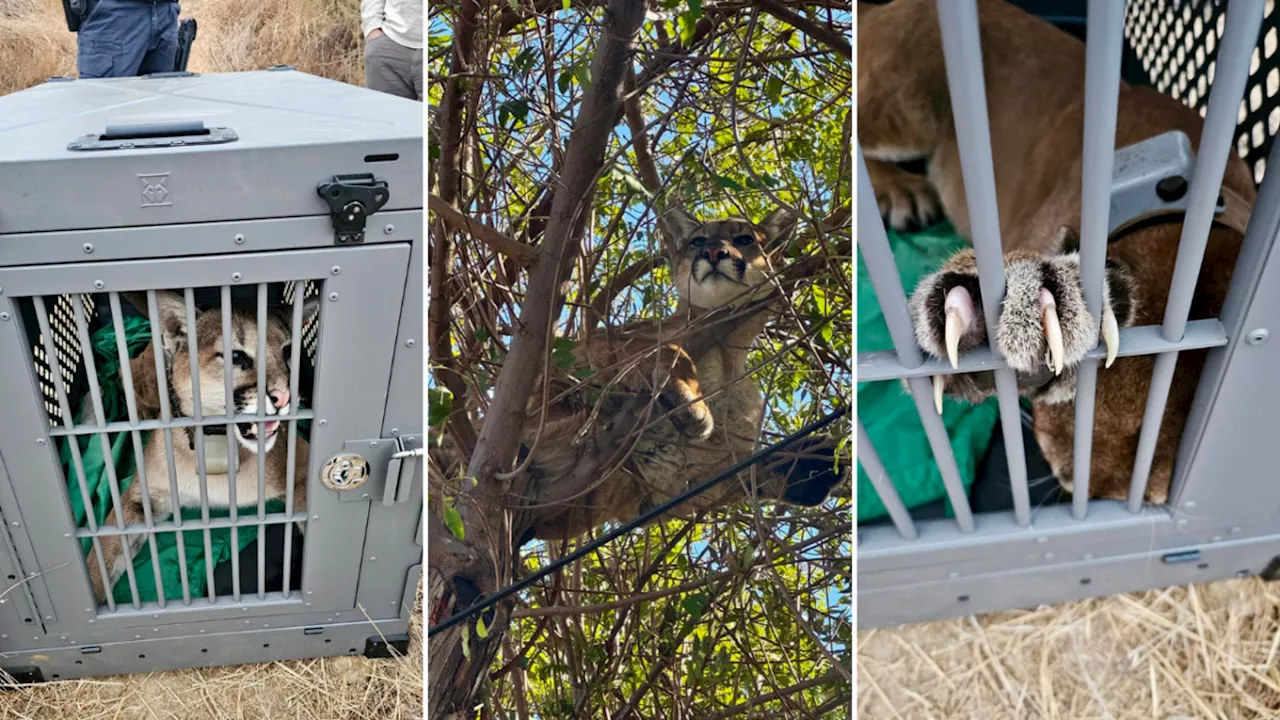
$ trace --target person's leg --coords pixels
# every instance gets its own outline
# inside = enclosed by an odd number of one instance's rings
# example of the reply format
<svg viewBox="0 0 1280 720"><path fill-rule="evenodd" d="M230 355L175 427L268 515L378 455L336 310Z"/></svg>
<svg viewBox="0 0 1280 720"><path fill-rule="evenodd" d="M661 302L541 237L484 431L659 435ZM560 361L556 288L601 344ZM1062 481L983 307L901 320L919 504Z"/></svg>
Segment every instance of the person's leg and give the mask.
<svg viewBox="0 0 1280 720"><path fill-rule="evenodd" d="M411 99L415 99L415 91L409 71L412 59L412 49L402 47L383 34L365 43L365 55L366 86L371 89Z"/></svg>
<svg viewBox="0 0 1280 720"><path fill-rule="evenodd" d="M160 3L150 6L150 37L151 43L147 52L142 60L137 74L142 75L153 73L172 72L175 68L175 60L177 52L178 17L180 12L180 4L175 3Z"/></svg>
<svg viewBox="0 0 1280 720"><path fill-rule="evenodd" d="M78 52L77 67L80 78L126 77L135 75L150 44L149 21L150 5L122 0L98 0L91 5L90 10L77 35Z"/></svg>
<svg viewBox="0 0 1280 720"><path fill-rule="evenodd" d="M423 60L424 54L422 49L416 49L413 56L412 75L412 80L415 92L415 99L419 101L424 101L423 88Z"/></svg>

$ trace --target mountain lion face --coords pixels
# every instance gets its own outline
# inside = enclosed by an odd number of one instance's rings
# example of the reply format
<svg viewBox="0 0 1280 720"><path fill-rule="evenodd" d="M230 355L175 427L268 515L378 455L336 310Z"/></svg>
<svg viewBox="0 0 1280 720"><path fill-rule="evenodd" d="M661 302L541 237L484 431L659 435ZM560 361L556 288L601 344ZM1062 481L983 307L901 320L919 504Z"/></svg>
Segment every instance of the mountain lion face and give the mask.
<svg viewBox="0 0 1280 720"><path fill-rule="evenodd" d="M255 311L233 306L231 318L232 347L224 347L223 319L220 307L197 311L194 333L198 349L199 387L201 411L204 416L224 416L227 408L225 370L227 362L233 366L233 414L253 414L258 412L258 367L265 364L266 415L288 414L292 409L289 362L293 340L289 321L278 312L267 313L268 327L262 357L258 353L258 325ZM182 295L157 291L157 308L162 326L160 337L169 360L170 376L169 383L176 403L173 408L174 416L194 416L193 387L187 332L187 315ZM235 427L238 443L252 452L258 452L258 426L253 423L237 423ZM264 451L270 451L274 445L280 422L264 422ZM318 302L311 300L304 305L304 326L318 309Z"/></svg>
<svg viewBox="0 0 1280 720"><path fill-rule="evenodd" d="M769 251L784 244L795 228L796 218L787 210L779 209L758 224L736 217L701 222L682 210L671 210L666 217L676 243L675 269L673 275L681 299L695 307L708 310L722 307L743 305L768 293Z"/></svg>

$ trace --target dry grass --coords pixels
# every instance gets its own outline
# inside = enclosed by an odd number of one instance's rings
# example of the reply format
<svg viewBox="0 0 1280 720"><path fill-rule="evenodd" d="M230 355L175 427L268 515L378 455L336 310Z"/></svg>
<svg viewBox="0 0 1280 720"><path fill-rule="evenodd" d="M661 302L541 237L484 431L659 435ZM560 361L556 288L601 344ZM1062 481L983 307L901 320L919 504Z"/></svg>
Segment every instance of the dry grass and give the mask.
<svg viewBox="0 0 1280 720"><path fill-rule="evenodd" d="M860 633L858 657L858 716L877 719L958 718L997 720L1008 718L1085 719L1280 718L1280 586L1251 578L1103 598L1026 611L1017 611Z"/></svg>
<svg viewBox="0 0 1280 720"><path fill-rule="evenodd" d="M410 621L410 647L407 657L379 660L349 656L69 681L50 682L11 692L0 691L0 720L223 720L346 720L351 719L408 720L422 716L422 585Z"/></svg>
<svg viewBox="0 0 1280 720"><path fill-rule="evenodd" d="M220 718L285 720L408 719L422 715L422 619L420 599L411 619L410 656L394 660L367 660L361 657L343 657L50 683L0 694L0 719L55 720L216 719ZM356 0L183 0L183 15L197 18L198 35L188 69L201 73L265 68L274 64L288 64L306 72L354 84L364 84ZM38 84L51 75L75 75L75 36L66 29L59 0L0 0L0 96Z"/></svg>
<svg viewBox="0 0 1280 720"><path fill-rule="evenodd" d="M198 32L188 69L197 72L219 72L260 69L276 64L289 64L302 71L354 84L364 84L359 25L359 3L355 0L183 0L181 16L197 18ZM76 75L76 37L66 29L60 0L0 0L0 96L38 84L53 75Z"/></svg>

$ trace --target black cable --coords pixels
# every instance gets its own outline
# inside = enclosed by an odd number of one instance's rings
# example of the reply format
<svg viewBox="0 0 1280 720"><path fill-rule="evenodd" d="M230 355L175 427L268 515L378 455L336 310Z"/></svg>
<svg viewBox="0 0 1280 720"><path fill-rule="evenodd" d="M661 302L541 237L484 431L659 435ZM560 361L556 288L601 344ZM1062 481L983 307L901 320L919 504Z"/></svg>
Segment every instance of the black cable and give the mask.
<svg viewBox="0 0 1280 720"><path fill-rule="evenodd" d="M594 541L490 596L479 600L428 630L428 639L528 587L539 580L594 551L623 535L643 525L653 518L706 491L743 470L827 426L847 413L848 407L840 407L821 419L803 427L791 435L755 453L709 479L609 532Z"/></svg>

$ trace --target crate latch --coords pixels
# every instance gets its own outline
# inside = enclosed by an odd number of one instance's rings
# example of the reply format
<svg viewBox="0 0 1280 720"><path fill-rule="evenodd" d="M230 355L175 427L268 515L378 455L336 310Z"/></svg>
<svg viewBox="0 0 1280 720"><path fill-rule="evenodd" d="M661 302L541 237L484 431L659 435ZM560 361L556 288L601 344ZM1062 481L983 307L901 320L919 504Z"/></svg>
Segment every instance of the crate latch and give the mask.
<svg viewBox="0 0 1280 720"><path fill-rule="evenodd" d="M371 173L335 175L332 180L319 185L316 190L329 206L335 237L335 244L359 244L364 242L367 217L381 209L389 199L389 190L386 182L378 179Z"/></svg>
<svg viewBox="0 0 1280 720"><path fill-rule="evenodd" d="M396 439L396 451L392 455L388 464L383 496L384 506L407 502L412 493L412 481L416 467L417 459L424 454L424 448L420 446L415 447L417 438L413 436L401 436Z"/></svg>

